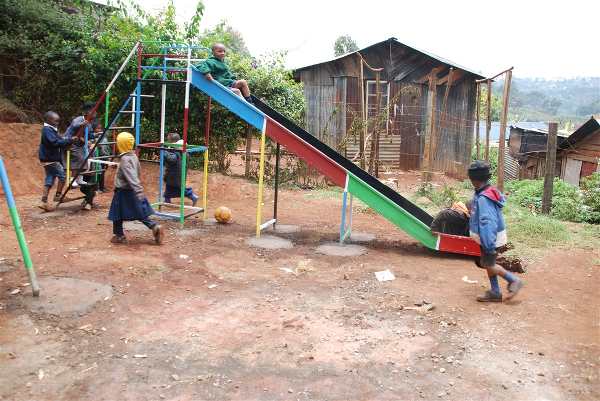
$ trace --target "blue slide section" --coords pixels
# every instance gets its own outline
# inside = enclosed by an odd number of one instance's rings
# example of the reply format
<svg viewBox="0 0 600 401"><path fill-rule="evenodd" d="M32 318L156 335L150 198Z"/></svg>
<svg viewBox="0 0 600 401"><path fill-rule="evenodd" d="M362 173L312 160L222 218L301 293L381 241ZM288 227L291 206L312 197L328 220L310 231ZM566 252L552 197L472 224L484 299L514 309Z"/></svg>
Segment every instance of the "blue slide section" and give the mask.
<svg viewBox="0 0 600 401"><path fill-rule="evenodd" d="M266 118L264 114L254 106L232 92L216 81L209 81L196 69L192 66L191 84L197 88L248 123L256 128L262 133L265 125Z"/></svg>

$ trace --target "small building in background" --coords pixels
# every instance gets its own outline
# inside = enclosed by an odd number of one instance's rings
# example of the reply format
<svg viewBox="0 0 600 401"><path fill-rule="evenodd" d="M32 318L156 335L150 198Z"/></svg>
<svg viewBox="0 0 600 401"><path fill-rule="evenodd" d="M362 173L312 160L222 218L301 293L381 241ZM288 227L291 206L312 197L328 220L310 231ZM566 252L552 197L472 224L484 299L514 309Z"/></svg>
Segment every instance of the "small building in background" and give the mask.
<svg viewBox="0 0 600 401"><path fill-rule="evenodd" d="M586 177L595 172L600 172L600 124L598 118L592 117L578 128L565 140L558 145L557 164L560 163L560 177L567 182L579 186L581 178Z"/></svg>
<svg viewBox="0 0 600 401"><path fill-rule="evenodd" d="M555 170L555 176L560 178L578 187L581 178L590 175L594 172L599 171L600 149L600 125L597 119L593 117L570 134L559 131L557 139L557 152ZM505 174L508 179L536 179L544 177L546 169L546 158L548 133L547 129L529 128L518 125L510 126L510 132L505 160Z"/></svg>
<svg viewBox="0 0 600 401"><path fill-rule="evenodd" d="M523 126L519 124L510 127L505 166L513 166L505 171L507 179L535 179L544 177L545 173L545 166L548 132L547 127L541 128L532 128ZM557 139L557 145L560 145L566 138L567 134L561 133ZM556 176L560 176L560 166L557 162Z"/></svg>
<svg viewBox="0 0 600 401"><path fill-rule="evenodd" d="M375 127L379 123L379 163L406 170L420 169L423 161L425 137L429 124L433 121L435 145L431 147L431 169L464 178L470 159L473 142L476 98L476 80L483 78L480 74L437 56L402 43L394 37L362 49L325 62L299 68L294 71L295 78L304 84L304 92L307 105L306 118L307 131L352 159L357 160L359 152L359 132L362 126L362 112L366 111L368 125L366 138L371 138ZM382 68L378 89L375 72L363 65L361 77L361 58L372 68ZM431 87L435 89L435 106L433 100ZM367 144L366 154L371 148Z"/></svg>

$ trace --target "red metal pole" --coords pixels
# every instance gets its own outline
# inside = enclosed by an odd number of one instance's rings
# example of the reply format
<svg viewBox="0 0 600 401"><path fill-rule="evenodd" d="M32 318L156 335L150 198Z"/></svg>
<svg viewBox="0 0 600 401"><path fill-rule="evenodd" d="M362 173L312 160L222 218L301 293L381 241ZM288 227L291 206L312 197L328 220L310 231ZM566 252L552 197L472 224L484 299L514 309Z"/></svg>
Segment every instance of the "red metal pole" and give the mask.
<svg viewBox="0 0 600 401"><path fill-rule="evenodd" d="M141 42L138 47L137 62L137 79L141 79L142 77L142 60L143 46Z"/></svg>

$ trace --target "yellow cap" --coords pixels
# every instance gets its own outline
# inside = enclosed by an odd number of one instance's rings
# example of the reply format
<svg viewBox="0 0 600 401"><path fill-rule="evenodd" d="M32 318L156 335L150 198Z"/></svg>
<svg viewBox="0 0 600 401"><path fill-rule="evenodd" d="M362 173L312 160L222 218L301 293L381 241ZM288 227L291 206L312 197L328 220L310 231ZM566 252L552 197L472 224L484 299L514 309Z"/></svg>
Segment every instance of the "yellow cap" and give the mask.
<svg viewBox="0 0 600 401"><path fill-rule="evenodd" d="M116 142L117 142L117 150L119 154L125 153L130 151L134 149L133 148L135 143L135 138L130 133L126 132L122 132L118 134Z"/></svg>

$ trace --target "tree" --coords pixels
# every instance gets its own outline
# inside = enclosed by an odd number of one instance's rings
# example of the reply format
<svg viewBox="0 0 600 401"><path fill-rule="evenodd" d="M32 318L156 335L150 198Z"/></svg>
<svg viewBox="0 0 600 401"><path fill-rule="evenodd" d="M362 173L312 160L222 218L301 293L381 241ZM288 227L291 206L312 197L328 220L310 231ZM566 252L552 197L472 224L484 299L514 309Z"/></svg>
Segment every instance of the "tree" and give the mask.
<svg viewBox="0 0 600 401"><path fill-rule="evenodd" d="M334 46L334 53L336 57L352 52L359 50L357 43L348 35L343 35L338 37L335 41Z"/></svg>

